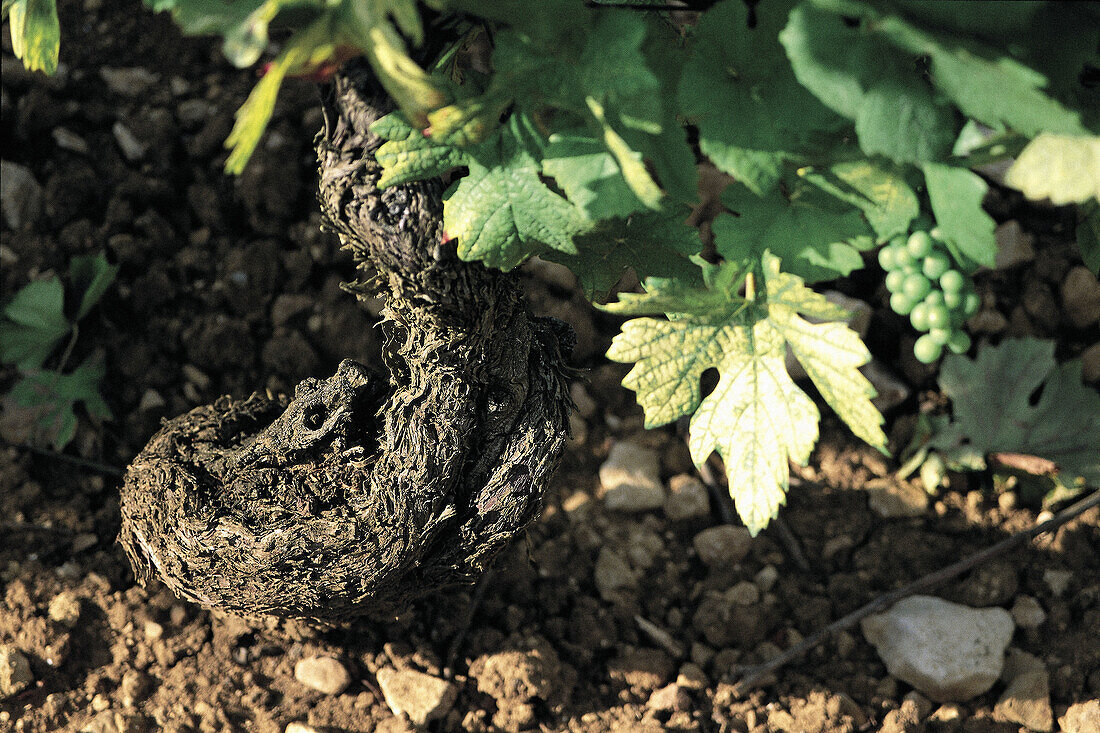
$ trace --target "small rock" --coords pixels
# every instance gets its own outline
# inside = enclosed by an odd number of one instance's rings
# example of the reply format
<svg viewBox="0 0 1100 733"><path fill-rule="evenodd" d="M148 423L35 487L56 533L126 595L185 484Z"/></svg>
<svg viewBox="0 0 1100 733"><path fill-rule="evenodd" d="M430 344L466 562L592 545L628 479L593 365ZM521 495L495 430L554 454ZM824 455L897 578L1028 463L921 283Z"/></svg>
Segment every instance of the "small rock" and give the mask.
<svg viewBox="0 0 1100 733"><path fill-rule="evenodd" d="M1035 252L1033 247L1034 236L1024 231L1017 220L1009 220L997 226L994 232L997 244L997 250L995 264L996 270L1002 270L1030 262L1035 259Z"/></svg>
<svg viewBox="0 0 1100 733"><path fill-rule="evenodd" d="M146 146L142 144L128 128L120 122L116 122L112 128L112 133L124 157L131 163L140 161L146 155Z"/></svg>
<svg viewBox="0 0 1100 733"><path fill-rule="evenodd" d="M618 553L604 546L600 551L594 569L593 576L594 582L601 597L606 601L614 601L621 592L631 590L636 587L638 579L628 562Z"/></svg>
<svg viewBox="0 0 1100 733"><path fill-rule="evenodd" d="M1010 612L1017 626L1026 629L1036 628L1042 625L1046 619L1046 614L1038 600L1031 596L1021 595L1016 597Z"/></svg>
<svg viewBox="0 0 1100 733"><path fill-rule="evenodd" d="M316 728L300 722L292 722L287 724L284 730L284 733L321 733Z"/></svg>
<svg viewBox="0 0 1100 733"><path fill-rule="evenodd" d="M663 651L650 648L639 648L627 652L608 662L608 673L612 679L622 681L627 685L642 691L654 691L667 683L675 670L672 659Z"/></svg>
<svg viewBox="0 0 1100 733"><path fill-rule="evenodd" d="M179 627L185 623L187 619L187 611L185 607L179 604L173 604L169 611L169 620L174 626Z"/></svg>
<svg viewBox="0 0 1100 733"><path fill-rule="evenodd" d="M42 212L43 200L43 189L28 168L8 161L0 161L0 209L6 222L11 229L19 229L28 224L32 224Z"/></svg>
<svg viewBox="0 0 1100 733"><path fill-rule="evenodd" d="M647 707L653 710L664 711L685 711L691 709L691 699L688 691L675 682L653 692L647 703Z"/></svg>
<svg viewBox="0 0 1100 733"><path fill-rule="evenodd" d="M202 99L189 99L179 103L176 112L181 125L188 129L193 129L198 127L203 124L206 120L214 116L216 109L209 103Z"/></svg>
<svg viewBox="0 0 1100 733"><path fill-rule="evenodd" d="M1022 725L1030 730L1044 732L1051 731L1053 727L1053 714L1050 701L1049 680L1047 672L1039 663L1039 669L1030 669L1015 675L1008 683L1007 687L994 708L994 716L999 719Z"/></svg>
<svg viewBox="0 0 1100 733"><path fill-rule="evenodd" d="M1095 384L1100 383L1100 342L1089 347L1081 354L1082 368L1082 377L1084 382L1091 384Z"/></svg>
<svg viewBox="0 0 1100 733"><path fill-rule="evenodd" d="M23 653L11 645L2 645L0 649L0 699L6 699L24 690L35 681L27 659Z"/></svg>
<svg viewBox="0 0 1100 733"><path fill-rule="evenodd" d="M78 622L81 610L80 602L72 591L64 591L53 598L48 607L48 615L50 619L68 628L73 628Z"/></svg>
<svg viewBox="0 0 1100 733"><path fill-rule="evenodd" d="M1063 733L1094 733L1100 730L1100 700L1095 699L1074 704L1070 706L1065 715L1057 720Z"/></svg>
<svg viewBox="0 0 1100 733"><path fill-rule="evenodd" d="M698 478L685 474L673 476L669 483L670 492L664 503L664 512L667 518L672 521L684 521L707 516L710 512L710 499L706 488Z"/></svg>
<svg viewBox="0 0 1100 733"><path fill-rule="evenodd" d="M704 670L697 664L693 662L686 662L680 667L676 681L678 685L689 690L704 690L709 686L710 682Z"/></svg>
<svg viewBox="0 0 1100 733"><path fill-rule="evenodd" d="M777 581L779 576L777 568L773 565L767 565L754 575L754 582L759 590L763 593L770 591Z"/></svg>
<svg viewBox="0 0 1100 733"><path fill-rule="evenodd" d="M912 702L917 712L918 720L922 720L928 716L932 710L932 702L918 692L914 690L909 692L904 696L904 700Z"/></svg>
<svg viewBox="0 0 1100 733"><path fill-rule="evenodd" d="M82 533L75 536L72 541L72 552L75 554L83 552L97 545L100 539L94 533Z"/></svg>
<svg viewBox="0 0 1100 733"><path fill-rule="evenodd" d="M600 482L605 492L604 501L608 509L627 512L643 512L661 507L665 499L665 493L659 477L659 460L656 452L630 442L618 442L612 449L608 458L599 469Z"/></svg>
<svg viewBox="0 0 1100 733"><path fill-rule="evenodd" d="M189 364L184 364L181 368L182 373L187 382L200 389L207 389L210 385L211 381L209 376L193 365Z"/></svg>
<svg viewBox="0 0 1100 733"><path fill-rule="evenodd" d="M884 412L906 401L911 393L910 387L879 361L873 359L860 368L860 372L869 380L878 394L871 402L880 412Z"/></svg>
<svg viewBox="0 0 1100 733"><path fill-rule="evenodd" d="M157 390L149 387L143 394L138 406L138 410L142 412L149 412L159 410L165 406L166 402Z"/></svg>
<svg viewBox="0 0 1100 733"><path fill-rule="evenodd" d="M899 602L888 612L871 616L862 621L863 632L885 663L891 675L910 684L932 699L941 702L969 699L988 690L1000 676L1004 663L1004 651L1012 637L1014 624L1009 613L1001 608L974 609L930 596L912 596Z"/></svg>
<svg viewBox="0 0 1100 733"><path fill-rule="evenodd" d="M415 725L422 726L430 721L442 718L451 710L459 690L453 683L424 673L409 669L399 671L391 668L382 668L376 673L379 686L390 709L397 715L406 714Z"/></svg>
<svg viewBox="0 0 1100 733"><path fill-rule="evenodd" d="M726 591L725 595L730 603L742 606L749 606L754 605L760 601L760 591L754 583L747 581L741 581Z"/></svg>
<svg viewBox="0 0 1100 733"><path fill-rule="evenodd" d="M107 697L102 694L96 694L92 699L90 705L94 711L101 712L110 708L111 704Z"/></svg>
<svg viewBox="0 0 1100 733"><path fill-rule="evenodd" d="M139 670L131 669L124 673L120 686L120 698L123 706L128 708L133 707L139 702L146 697L151 688L151 681L149 677Z"/></svg>
<svg viewBox="0 0 1100 733"><path fill-rule="evenodd" d="M702 562L709 567L728 567L742 560L749 552L752 541L752 537L747 528L728 525L720 525L703 530L693 537L693 545L697 554Z"/></svg>
<svg viewBox="0 0 1100 733"><path fill-rule="evenodd" d="M63 127L58 127L53 130L51 134L55 142L58 147L78 154L85 155L89 153L89 146L85 140L75 133Z"/></svg>
<svg viewBox="0 0 1100 733"><path fill-rule="evenodd" d="M294 670L294 675L297 680L308 687L329 695L336 695L341 693L349 686L351 679L347 669L338 661L330 657L310 657L298 661Z"/></svg>
<svg viewBox="0 0 1100 733"><path fill-rule="evenodd" d="M510 649L480 656L470 666L470 675L477 680L477 689L481 692L490 695L498 704L526 702L538 697L553 708L567 702L576 679L576 672L568 665L563 665L553 647L543 639L534 638L527 641L532 648Z"/></svg>
<svg viewBox="0 0 1100 733"><path fill-rule="evenodd" d="M1001 333L1007 328L1008 322L1006 317L996 309L988 308L978 312L975 316L970 319L967 324L971 332L975 334L985 334L996 335Z"/></svg>
<svg viewBox="0 0 1100 733"><path fill-rule="evenodd" d="M160 80L157 75L143 68L138 67L122 68L101 67L99 71L101 77L111 92L118 95L133 98L140 96Z"/></svg>
<svg viewBox="0 0 1100 733"><path fill-rule="evenodd" d="M1043 572L1043 579L1055 597L1060 597L1064 595L1073 577L1073 572L1065 570L1048 569Z"/></svg>
<svg viewBox="0 0 1100 733"><path fill-rule="evenodd" d="M144 624L144 633L146 638L150 640L154 640L162 638L164 634L164 627L159 623L152 620L147 620Z"/></svg>
<svg viewBox="0 0 1100 733"><path fill-rule="evenodd" d="M1061 302L1066 315L1075 328L1084 329L1100 321L1100 280L1085 266L1076 266L1066 274L1061 287Z"/></svg>
<svg viewBox="0 0 1100 733"><path fill-rule="evenodd" d="M923 515L927 510L929 502L928 493L913 483L887 478L876 478L866 482L868 497L868 504L872 511L884 518L914 517Z"/></svg>

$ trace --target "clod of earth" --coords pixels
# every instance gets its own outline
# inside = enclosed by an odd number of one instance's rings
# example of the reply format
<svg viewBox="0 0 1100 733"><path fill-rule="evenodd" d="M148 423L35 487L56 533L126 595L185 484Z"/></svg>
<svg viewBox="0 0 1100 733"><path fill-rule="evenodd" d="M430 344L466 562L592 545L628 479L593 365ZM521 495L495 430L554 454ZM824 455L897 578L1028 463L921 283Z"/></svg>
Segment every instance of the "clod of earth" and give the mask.
<svg viewBox="0 0 1100 733"><path fill-rule="evenodd" d="M416 598L477 577L499 550L537 515L544 488L565 446L569 400L565 360L573 334L560 322L530 317L515 278L460 259L442 232L441 182L430 181L379 189L375 151L382 141L367 131L370 124L390 110L384 94L363 67L351 66L336 76L324 99L325 126L316 143L320 162L320 202L327 222L355 256L364 277L354 288L362 295L385 293L383 364L388 375L346 360L330 379L303 381L291 401L256 395L242 401L224 398L167 422L130 465L122 492L122 543L140 580L157 575L176 593L203 605L244 614L268 614L334 622L358 615L392 612Z"/></svg>

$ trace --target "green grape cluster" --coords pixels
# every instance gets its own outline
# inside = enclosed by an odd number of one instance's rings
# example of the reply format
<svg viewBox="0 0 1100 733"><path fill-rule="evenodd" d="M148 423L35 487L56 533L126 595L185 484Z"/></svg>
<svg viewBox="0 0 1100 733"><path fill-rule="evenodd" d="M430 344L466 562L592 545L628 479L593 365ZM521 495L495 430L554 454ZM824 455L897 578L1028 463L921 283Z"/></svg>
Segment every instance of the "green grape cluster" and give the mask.
<svg viewBox="0 0 1100 733"><path fill-rule="evenodd" d="M975 314L980 306L980 300L969 277L959 270L952 267L953 262L944 245L938 241L936 229L915 231L906 239L899 237L883 248L877 257L886 274L885 284L890 292L890 306L898 315L909 316L912 326L922 334L914 345L914 356L923 363L932 363L940 357L945 346L954 353L965 353L972 343L961 327L965 319Z"/></svg>

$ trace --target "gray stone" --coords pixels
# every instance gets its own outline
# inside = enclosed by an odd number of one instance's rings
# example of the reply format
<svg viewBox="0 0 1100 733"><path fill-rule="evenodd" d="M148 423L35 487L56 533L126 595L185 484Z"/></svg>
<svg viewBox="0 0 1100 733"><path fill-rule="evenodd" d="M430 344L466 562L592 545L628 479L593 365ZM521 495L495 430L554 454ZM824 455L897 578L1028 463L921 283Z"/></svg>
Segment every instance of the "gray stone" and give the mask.
<svg viewBox="0 0 1100 733"><path fill-rule="evenodd" d="M869 508L883 518L896 518L921 516L927 511L929 500L928 493L913 483L889 478L879 478L867 481L866 486Z"/></svg>
<svg viewBox="0 0 1100 733"><path fill-rule="evenodd" d="M1035 252L1033 247L1034 236L1022 229L1018 221L1014 220L1009 220L997 226L994 232L997 244L997 249L995 266L998 271L1030 262L1035 259Z"/></svg>
<svg viewBox="0 0 1100 733"><path fill-rule="evenodd" d="M1087 267L1078 266L1071 269L1066 275L1061 286L1061 300L1066 316L1075 327L1081 329L1086 328L1100 321L1100 281Z"/></svg>
<svg viewBox="0 0 1100 733"><path fill-rule="evenodd" d="M742 560L748 553L751 547L752 537L747 528L728 525L720 525L703 530L693 537L693 545L697 554L702 562L709 567L728 567Z"/></svg>
<svg viewBox="0 0 1100 733"><path fill-rule="evenodd" d="M0 161L0 206L4 219L10 228L19 229L28 224L33 224L41 213L43 202L43 190L30 170L23 166L7 161Z"/></svg>
<svg viewBox="0 0 1100 733"><path fill-rule="evenodd" d="M777 581L779 576L777 568L773 565L767 565L754 575L754 582L760 591L763 593L770 591Z"/></svg>
<svg viewBox="0 0 1100 733"><path fill-rule="evenodd" d="M336 695L341 693L349 686L351 679L347 669L338 661L330 657L319 656L299 660L295 666L294 673L295 678L304 685L329 695Z"/></svg>
<svg viewBox="0 0 1100 733"><path fill-rule="evenodd" d="M198 127L208 119L212 117L216 111L215 107L206 101L201 99L190 99L180 102L177 108L177 116L181 124L186 128L190 129Z"/></svg>
<svg viewBox="0 0 1100 733"><path fill-rule="evenodd" d="M706 488L698 478L685 474L673 476L669 483L670 492L664 503L664 513L669 520L676 521L682 521L704 517L710 514L710 502L708 493Z"/></svg>
<svg viewBox="0 0 1100 733"><path fill-rule="evenodd" d="M754 605L760 601L760 590L754 583L747 581L741 581L726 591L725 596L732 603L737 605L746 606Z"/></svg>
<svg viewBox="0 0 1100 733"><path fill-rule="evenodd" d="M630 442L621 442L614 445L607 460L599 468L600 483L605 492L604 501L608 509L626 512L641 512L660 508L665 502L665 491L660 481L658 456L654 451Z"/></svg>
<svg viewBox="0 0 1100 733"><path fill-rule="evenodd" d="M75 133L63 127L58 127L53 130L51 134L58 147L78 154L85 155L89 153L89 146L85 140Z"/></svg>
<svg viewBox="0 0 1100 733"><path fill-rule="evenodd" d="M1055 597L1060 597L1065 594L1073 577L1072 571L1053 569L1046 569L1043 574L1043 579Z"/></svg>
<svg viewBox="0 0 1100 733"><path fill-rule="evenodd" d="M1012 637L1014 625L1011 615L1002 608L974 609L930 596L913 596L899 602L887 612L870 616L862 621L863 636L875 647L891 675L910 684L930 698L939 702L966 700L990 689L1000 676L1004 663L1004 651Z"/></svg>
<svg viewBox="0 0 1100 733"><path fill-rule="evenodd" d="M159 77L154 73L139 67L122 68L100 67L99 74L111 92L118 95L133 98L139 97L146 92L159 81Z"/></svg>
<svg viewBox="0 0 1100 733"><path fill-rule="evenodd" d="M605 547L600 550L593 573L594 582L601 597L606 601L612 601L619 597L622 592L632 590L637 584L637 577L627 561L618 552Z"/></svg>
<svg viewBox="0 0 1100 733"><path fill-rule="evenodd" d="M1004 676L1007 682L1007 687L994 708L994 716L998 719L1022 725L1031 730L1045 733L1053 729L1053 713L1050 701L1049 678L1047 671L1041 661L1032 655L1012 649L1006 662Z"/></svg>
<svg viewBox="0 0 1100 733"><path fill-rule="evenodd" d="M0 699L5 699L19 693L28 687L35 681L27 659L23 653L11 645L2 645L0 649Z"/></svg>
<svg viewBox="0 0 1100 733"><path fill-rule="evenodd" d="M1010 612L1017 626L1026 629L1036 628L1042 625L1046 619L1046 614L1038 600L1031 596L1025 595L1018 595L1015 600Z"/></svg>
<svg viewBox="0 0 1100 733"><path fill-rule="evenodd" d="M422 726L433 720L443 718L450 710L457 696L458 689L452 682L413 670L397 670L390 668L382 668L376 673L379 686L390 709L397 715L405 714L415 725Z"/></svg>
<svg viewBox="0 0 1100 733"><path fill-rule="evenodd" d="M120 122L116 122L112 128L112 133L124 157L131 163L140 161L146 155L146 146L138 140L130 129Z"/></svg>
<svg viewBox="0 0 1100 733"><path fill-rule="evenodd" d="M1100 730L1100 700L1095 699L1074 704L1070 706L1065 715L1057 720L1063 733L1095 733Z"/></svg>

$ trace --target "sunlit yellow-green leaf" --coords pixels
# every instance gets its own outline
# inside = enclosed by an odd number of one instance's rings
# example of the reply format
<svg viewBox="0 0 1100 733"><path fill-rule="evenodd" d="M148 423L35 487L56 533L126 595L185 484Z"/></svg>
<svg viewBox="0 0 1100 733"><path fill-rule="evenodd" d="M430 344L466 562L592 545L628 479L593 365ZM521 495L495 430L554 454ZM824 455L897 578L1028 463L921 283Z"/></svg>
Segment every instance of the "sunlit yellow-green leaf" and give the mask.
<svg viewBox="0 0 1100 733"><path fill-rule="evenodd" d="M1029 198L1038 200L1049 199L1056 205L1085 202L1091 199L1100 199L1100 136L1072 136L1043 133L1034 138L1023 150L1006 175L1005 183L1020 190Z"/></svg>
<svg viewBox="0 0 1100 733"><path fill-rule="evenodd" d="M48 74L53 74L57 69L59 54L60 28L55 0L16 0L10 4L4 3L9 19L13 53L21 60L26 68L31 71L43 71Z"/></svg>

